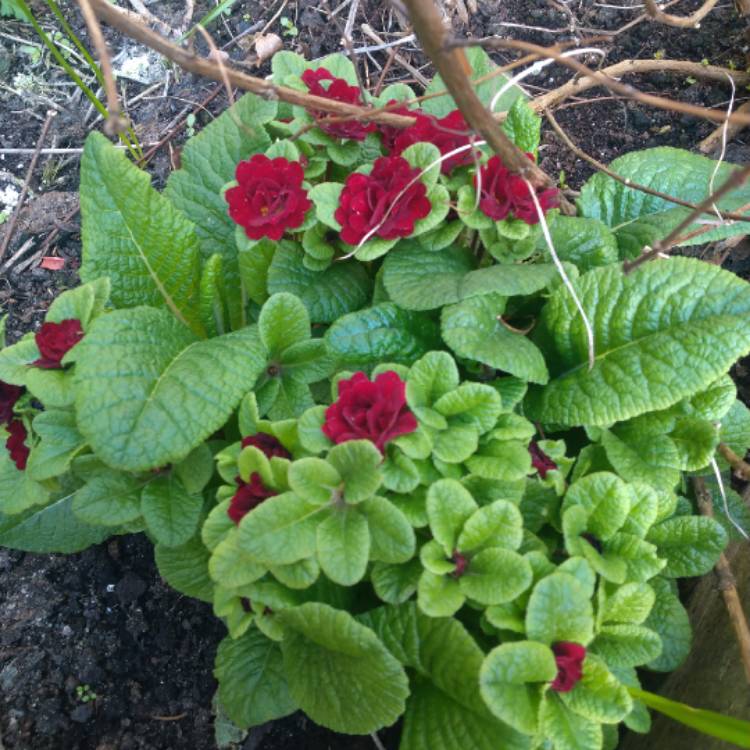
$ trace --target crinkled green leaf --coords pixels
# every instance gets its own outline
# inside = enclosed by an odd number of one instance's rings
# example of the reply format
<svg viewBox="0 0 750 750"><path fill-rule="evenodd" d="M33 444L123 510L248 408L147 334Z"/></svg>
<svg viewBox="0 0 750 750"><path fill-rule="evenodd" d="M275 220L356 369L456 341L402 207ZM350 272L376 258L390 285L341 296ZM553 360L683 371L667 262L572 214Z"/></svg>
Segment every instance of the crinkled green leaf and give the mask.
<svg viewBox="0 0 750 750"><path fill-rule="evenodd" d="M443 479L431 485L427 497L427 512L431 530L435 539L443 548L446 554L450 556L456 548L459 535L465 523L477 509L477 505L469 492L458 482L452 479Z"/></svg>
<svg viewBox="0 0 750 750"><path fill-rule="evenodd" d="M141 517L140 497L143 484L127 474L111 472L103 476L95 477L76 492L73 502L73 510L78 518L87 524L116 527Z"/></svg>
<svg viewBox="0 0 750 750"><path fill-rule="evenodd" d="M209 552L200 539L195 538L178 547L167 547L160 545L155 545L155 559L159 573L170 586L179 592L198 599L209 602L213 601L213 584L210 578L208 570Z"/></svg>
<svg viewBox="0 0 750 750"><path fill-rule="evenodd" d="M269 639L256 628L252 628L239 639L225 637L218 646L214 674L219 684L218 696L222 706L234 723L243 728L251 727L286 716L296 710L297 706L290 694L279 644Z"/></svg>
<svg viewBox="0 0 750 750"><path fill-rule="evenodd" d="M171 473L165 476L155 478L144 487L141 498L141 510L148 529L158 543L171 547L176 547L188 541L196 531L203 507L203 497L199 494L190 494L176 476Z"/></svg>
<svg viewBox="0 0 750 750"><path fill-rule="evenodd" d="M649 615L655 602L655 592L647 583L631 582L615 588L611 595L606 596L602 607L598 615L598 620L602 623L609 622L639 624L643 623Z"/></svg>
<svg viewBox="0 0 750 750"><path fill-rule="evenodd" d="M519 554L510 550L497 547L491 547L472 555L467 570L459 579L459 586L465 596L482 604L491 605L513 601L531 585L533 578L529 562Z"/></svg>
<svg viewBox="0 0 750 750"><path fill-rule="evenodd" d="M370 549L370 535L366 518L355 508L334 508L332 513L317 526L316 536L317 542L317 555L322 571L335 583L345 586L351 586L360 581L366 572Z"/></svg>
<svg viewBox="0 0 750 750"><path fill-rule="evenodd" d="M69 411L49 410L36 415L33 424L34 432L41 438L41 442L35 446L28 459L26 470L30 479L41 481L64 473L68 468L72 459L84 445L85 441L77 429L75 413Z"/></svg>
<svg viewBox="0 0 750 750"><path fill-rule="evenodd" d="M94 132L87 137L81 168L81 197L83 260L79 275L84 282L107 275L112 283L111 296L113 303L121 307L134 307L140 305L166 306L180 320L198 334L203 331L198 304L200 269L198 242L194 225L165 198L151 187L149 175L136 167L100 133Z"/></svg>
<svg viewBox="0 0 750 750"><path fill-rule="evenodd" d="M727 542L727 535L719 523L712 518L692 516L685 516L669 519L653 527L647 536L647 540L658 547L658 555L668 561L663 574L669 577L686 577L702 575L708 572L717 561Z"/></svg>
<svg viewBox="0 0 750 750"><path fill-rule="evenodd" d="M425 315L404 310L391 303L386 302L358 312L351 313L340 318L327 330L326 338L330 351L351 366L361 366L387 361L410 363L431 349L439 346L438 324Z"/></svg>
<svg viewBox="0 0 750 750"><path fill-rule="evenodd" d="M408 692L408 681L403 668L370 629L356 622L350 614L320 603L309 603L283 611L277 614L284 627L284 639L281 646L291 696L312 720L335 731L353 734L368 734L393 723L403 713Z"/></svg>
<svg viewBox="0 0 750 750"><path fill-rule="evenodd" d="M405 563L414 555L416 542L414 532L408 520L398 507L384 497L376 496L367 500L358 508L367 520L369 527L370 549L370 559L388 563Z"/></svg>
<svg viewBox="0 0 750 750"><path fill-rule="evenodd" d="M262 343L266 347L270 358L276 359L290 346L310 339L310 319L304 304L295 296L288 293L277 293L270 297L261 310L258 322L258 329Z"/></svg>
<svg viewBox="0 0 750 750"><path fill-rule="evenodd" d="M167 312L143 307L129 310L119 310L98 318L79 346L75 375L77 398L76 407L79 427L96 453L112 467L135 471L161 467L184 458L190 451L223 425L242 397L253 385L263 365L257 331L251 327L205 341L198 341Z"/></svg>
<svg viewBox="0 0 750 750"><path fill-rule="evenodd" d="M510 502L503 500L497 500L491 504L482 507L477 510L467 519L457 540L457 549L464 551L477 551L487 547L501 547L515 551L520 546L523 535L523 519L517 507Z"/></svg>
<svg viewBox="0 0 750 750"><path fill-rule="evenodd" d="M381 484L382 478L379 470L379 466L382 460L382 455L375 445L370 440L350 440L335 446L330 450L327 459L330 464L334 467L344 482L343 495L346 502L350 504L359 503L373 496Z"/></svg>
<svg viewBox="0 0 750 750"><path fill-rule="evenodd" d="M375 592L380 599L389 604L400 604L410 599L417 590L418 581L422 571L422 567L418 558L414 558L403 564L374 563L371 573L371 579Z"/></svg>
<svg viewBox="0 0 750 750"><path fill-rule="evenodd" d="M632 624L603 625L591 646L592 650L601 655L607 663L613 666L626 667L642 666L655 659L660 655L662 646L661 638L656 633L645 626Z"/></svg>
<svg viewBox="0 0 750 750"><path fill-rule="evenodd" d="M561 641L569 641L587 645L593 636L594 619L591 602L584 587L577 579L566 573L554 573L539 581L533 588L527 607L526 620L527 637L549 645Z"/></svg>
<svg viewBox="0 0 750 750"><path fill-rule="evenodd" d="M603 541L611 538L622 526L630 510L632 496L630 487L616 475L604 472L599 472L582 478L570 486L563 502L563 512L570 507L577 505L584 508L588 515L587 530Z"/></svg>
<svg viewBox="0 0 750 750"><path fill-rule="evenodd" d="M644 265L627 276L616 266L593 269L572 283L594 327L596 357L592 371L588 369L587 341L581 317L568 290L560 288L553 294L542 312L537 340L548 363L555 363L551 382L544 388L533 388L527 398L527 413L530 418L563 425L605 425L656 409L665 408L714 382L736 359L750 349L747 324L750 307L750 285L717 266L686 258L674 258Z"/></svg>
<svg viewBox="0 0 750 750"><path fill-rule="evenodd" d="M583 665L582 678L570 692L560 694L560 698L565 705L578 715L595 722L616 723L623 720L632 710L633 703L626 689L607 668L605 663L588 653Z"/></svg>
<svg viewBox="0 0 750 750"><path fill-rule="evenodd" d="M232 528L213 550L210 558L208 567L211 578L218 584L226 588L237 588L253 583L263 577L267 571L267 567L256 560L249 552L237 528Z"/></svg>
<svg viewBox="0 0 750 750"><path fill-rule="evenodd" d="M658 576L649 582L656 595L654 605L644 625L659 635L662 645L661 653L654 659L647 664L649 669L662 672L672 671L681 665L689 653L692 642L692 629L688 615L678 596L674 593L668 581Z"/></svg>
<svg viewBox="0 0 750 750"><path fill-rule="evenodd" d="M527 103L523 97L518 97L507 111L507 115L502 125L502 129L521 151L536 155L539 145L541 133L541 119Z"/></svg>
<svg viewBox="0 0 750 750"><path fill-rule="evenodd" d="M592 721L568 709L563 702L561 698L554 694L548 694L541 707L539 716L541 732L545 737L549 737L554 742L555 750L601 750L603 741L602 727L599 722Z"/></svg>

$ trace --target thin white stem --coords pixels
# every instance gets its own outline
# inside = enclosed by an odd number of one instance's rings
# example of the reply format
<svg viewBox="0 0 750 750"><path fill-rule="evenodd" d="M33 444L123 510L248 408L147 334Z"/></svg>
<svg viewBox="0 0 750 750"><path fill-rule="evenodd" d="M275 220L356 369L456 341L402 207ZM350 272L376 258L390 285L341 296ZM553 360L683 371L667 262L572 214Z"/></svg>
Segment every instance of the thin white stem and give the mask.
<svg viewBox="0 0 750 750"><path fill-rule="evenodd" d="M729 510L727 496L725 490L722 476L717 462L715 457L711 457L711 464L719 489L723 504L724 512L727 518L738 531L745 540L750 539L750 538L746 532L738 522L734 519Z"/></svg>
<svg viewBox="0 0 750 750"><path fill-rule="evenodd" d="M727 74L731 87L732 91L727 111L727 117L722 128L722 142L720 154L710 178L708 194L714 193L714 182L721 165L725 158L728 137L729 115L731 114L734 104L736 91L736 87L733 78ZM724 224L724 220L719 209L715 203L711 206L719 219L720 223Z"/></svg>
<svg viewBox="0 0 750 750"><path fill-rule="evenodd" d="M595 347L594 332L581 302L556 252L544 213L533 186L529 181L523 178L526 184L535 207L543 234L551 256L564 285L570 293L581 316L586 331L588 346L588 358L589 370L593 369L595 361Z"/></svg>
<svg viewBox="0 0 750 750"><path fill-rule="evenodd" d="M519 73L507 80L505 84L495 93L489 107L490 111L493 113L498 102L503 95L520 81L529 76L537 74L549 65L555 62L555 58L547 58L534 63ZM605 52L598 48L581 48L564 52L560 57L566 58L589 53L604 56Z"/></svg>

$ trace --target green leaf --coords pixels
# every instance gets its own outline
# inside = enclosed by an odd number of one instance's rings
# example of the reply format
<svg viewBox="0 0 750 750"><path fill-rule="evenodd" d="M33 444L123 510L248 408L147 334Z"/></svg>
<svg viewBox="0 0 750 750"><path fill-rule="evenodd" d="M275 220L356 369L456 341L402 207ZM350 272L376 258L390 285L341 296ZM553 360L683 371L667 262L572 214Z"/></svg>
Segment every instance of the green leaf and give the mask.
<svg viewBox="0 0 750 750"><path fill-rule="evenodd" d="M222 706L234 723L243 728L251 727L286 716L296 710L297 706L290 694L279 644L269 639L256 628L252 628L238 639L224 638L218 646L214 674L219 684L218 696Z"/></svg>
<svg viewBox="0 0 750 750"><path fill-rule="evenodd" d="M487 656L482 665L479 681L482 698L496 716L519 731L532 735L537 732L539 708L542 696L542 684L550 682L556 677L558 670L553 652L541 643L523 641L514 643L505 643L493 649Z"/></svg>
<svg viewBox="0 0 750 750"><path fill-rule="evenodd" d="M418 605L421 611L433 618L451 617L465 604L465 597L461 590L458 580L449 576L436 574L429 570L424 570L418 583L417 598Z"/></svg>
<svg viewBox="0 0 750 750"><path fill-rule="evenodd" d="M653 527L647 536L647 540L657 546L659 556L668 560L663 574L669 577L686 577L703 575L709 571L717 561L727 544L727 535L719 523L712 518L691 516L684 516L669 519Z"/></svg>
<svg viewBox="0 0 750 750"><path fill-rule="evenodd" d="M314 186L308 193L309 199L313 201L317 219L327 226L337 231L341 230L341 226L334 217L340 202L340 196L343 189L343 184L331 182L323 182Z"/></svg>
<svg viewBox="0 0 750 750"><path fill-rule="evenodd" d="M34 418L33 425L34 432L41 438L41 442L34 447L27 462L26 472L31 479L40 481L63 474L68 469L73 458L86 443L77 428L75 413L66 411L51 410L40 413Z"/></svg>
<svg viewBox="0 0 750 750"><path fill-rule="evenodd" d="M72 509L73 495L67 495L41 507L33 507L24 512L11 515L0 513L0 545L8 548L38 553L63 553L68 554L78 552L92 545L100 543L112 533L110 529L87 525L77 518Z"/></svg>
<svg viewBox="0 0 750 750"><path fill-rule="evenodd" d="M178 478L170 473L166 476L158 477L147 484L143 491L141 499L141 511L149 531L159 543L169 547L176 547L188 541L197 529L203 505L202 495L190 495Z"/></svg>
<svg viewBox="0 0 750 750"><path fill-rule="evenodd" d="M593 636L594 619L591 602L583 585L571 575L557 572L545 577L534 586L528 603L526 615L526 629L528 637L549 645L561 641L569 641L585 645L589 643Z"/></svg>
<svg viewBox="0 0 750 750"><path fill-rule="evenodd" d="M142 471L179 461L224 424L243 396L253 385L265 363L260 355L261 345L255 327L247 328L207 341L196 341L189 332L165 312L144 307L131 310L119 310L98 318L79 346L75 377L77 396L77 416L79 427L96 453L112 467L133 471Z"/></svg>
<svg viewBox="0 0 750 750"><path fill-rule="evenodd" d="M617 587L611 595L606 597L599 613L599 619L601 623L613 622L639 624L644 622L653 608L656 597L653 589L646 583L631 582Z"/></svg>
<svg viewBox="0 0 750 750"><path fill-rule="evenodd" d="M520 512L516 506L505 500L497 500L491 504L481 507L470 516L464 525L457 541L458 549L464 551L476 551L488 547L501 547L515 551L521 544L523 533L523 519Z"/></svg>
<svg viewBox="0 0 750 750"><path fill-rule="evenodd" d="M370 559L393 564L406 562L414 556L416 543L413 528L406 517L397 506L383 497L375 496L364 502L358 509L366 518L369 526L370 548Z"/></svg>
<svg viewBox="0 0 750 750"><path fill-rule="evenodd" d="M261 310L258 322L258 329L262 343L266 348L271 359L278 359L284 350L294 344L308 340L310 336L310 321L306 308L298 298L288 293L278 293L270 297Z"/></svg>
<svg viewBox="0 0 750 750"><path fill-rule="evenodd" d="M228 327L224 312L224 292L222 272L222 256L218 253L211 256L203 266L201 275L199 296L200 300L200 313L201 321L209 337L215 336L224 333Z"/></svg>
<svg viewBox="0 0 750 750"><path fill-rule="evenodd" d="M211 579L225 588L238 588L254 583L265 575L268 567L260 563L250 554L237 528L233 528L216 546L212 552L208 567Z"/></svg>
<svg viewBox="0 0 750 750"><path fill-rule="evenodd" d="M279 244L265 238L258 241L252 241L247 238L242 228L237 226L235 235L238 252L237 262L239 278L242 289L246 292L249 299L259 305L263 304L269 296L268 283L269 268L276 254L288 245L283 239ZM238 304L243 305L241 294L238 298Z"/></svg>
<svg viewBox="0 0 750 750"><path fill-rule="evenodd" d="M274 119L278 103L247 93L193 138L189 139L181 153L181 168L169 175L164 195L195 224L194 229L201 255L205 259L218 252L223 258L222 271L232 326L240 327L244 322L236 245L234 240L236 224L228 215L228 208L222 192L223 186L234 179L237 164L251 154L263 152L271 142L261 124Z"/></svg>
<svg viewBox="0 0 750 750"><path fill-rule="evenodd" d="M679 468L685 471L694 471L706 468L713 457L719 442L719 431L717 427L707 420L691 417L685 417L677 420L675 428L670 434L670 438L677 448L679 457Z"/></svg>
<svg viewBox="0 0 750 750"><path fill-rule="evenodd" d="M356 622L350 614L319 603L309 603L277 613L286 633L281 645L291 696L312 720L335 731L351 734L368 734L393 723L404 712L406 699L409 693L407 677L402 667L370 629Z"/></svg>
<svg viewBox="0 0 750 750"><path fill-rule="evenodd" d="M541 706L539 718L541 727L541 734L551 739L554 743L555 750L601 750L603 741L601 725L567 709L561 698L555 694L548 694Z"/></svg>
<svg viewBox="0 0 750 750"><path fill-rule="evenodd" d="M350 366L363 366L387 361L409 364L428 351L439 346L439 337L437 325L431 318L421 314L407 311L387 302L358 312L348 314L337 320L328 330L325 337L330 350Z"/></svg>
<svg viewBox="0 0 750 750"><path fill-rule="evenodd" d="M213 601L213 592L214 586L208 573L209 552L200 539L194 538L188 542L178 547L167 547L156 544L155 549L155 559L160 576L173 588L184 594L209 603Z"/></svg>
<svg viewBox="0 0 750 750"><path fill-rule="evenodd" d="M196 494L202 491L213 476L214 464L213 456L208 445L204 443L198 446L182 461L174 466L174 471L184 487L191 494Z"/></svg>
<svg viewBox="0 0 750 750"><path fill-rule="evenodd" d="M715 266L687 258L674 258L644 265L627 276L617 267L596 268L572 283L590 320L594 321L596 359L592 370L588 370L586 337L583 324L570 293L562 287L555 291L543 310L537 339L548 363L555 363L552 380L545 388L532 388L527 398L527 415L532 419L564 425L605 425L656 409L667 408L684 397L707 387L728 369L735 360L749 350L747 316L750 309L750 287L734 275Z"/></svg>
<svg viewBox="0 0 750 750"><path fill-rule="evenodd" d="M521 151L536 155L539 146L541 133L541 119L527 103L523 97L518 97L509 109L506 118L502 124L502 129Z"/></svg>
<svg viewBox="0 0 750 750"><path fill-rule="evenodd" d="M399 564L375 563L371 572L371 579L376 595L385 602L392 604L400 604L412 598L417 589L418 582L422 571L422 567L419 558L414 558L405 564Z"/></svg>
<svg viewBox="0 0 750 750"><path fill-rule="evenodd" d="M350 440L335 446L329 452L327 460L337 471L344 483L344 500L349 504L354 504L362 502L373 496L381 484L382 478L379 469L382 459L382 455L375 445L369 440Z"/></svg>
<svg viewBox="0 0 750 750"><path fill-rule="evenodd" d="M649 243L665 238L691 211L659 197L626 186L603 173L599 173L590 178L582 188L579 206L582 215L599 219L615 230L620 244L631 255L640 251L638 237L644 230L649 233ZM692 203L699 203L715 189L725 183L731 173L740 167L723 161L717 169L717 163L709 158L680 149L661 147L629 153L613 161L610 166L620 176L656 190ZM687 241L683 245L709 242L743 233L743 222L728 222L707 233ZM733 211L750 202L750 188L746 184L717 201L719 209ZM682 233L687 234L698 226L697 221Z"/></svg>
<svg viewBox="0 0 750 750"><path fill-rule="evenodd" d="M669 582L663 578L658 577L650 580L650 585L656 594L655 601L650 614L644 623L646 627L657 633L661 639L662 647L661 654L646 665L649 669L662 672L672 672L683 663L690 651L692 640L692 629L688 615L678 596L673 592Z"/></svg>
<svg viewBox="0 0 750 750"><path fill-rule="evenodd" d="M285 493L268 499L243 518L239 531L242 544L249 554L258 561L274 565L287 565L312 556L316 551L316 527L323 518L320 514L323 508L291 493Z"/></svg>
<svg viewBox="0 0 750 750"><path fill-rule="evenodd" d="M149 175L136 167L100 133L94 132L87 137L81 168L81 197L83 260L80 271L81 280L88 281L107 275L112 282L111 299L117 307L134 307L140 305L165 306L183 323L199 334L203 331L198 304L200 265L197 238L193 224L165 198L151 187Z"/></svg>
<svg viewBox="0 0 750 750"><path fill-rule="evenodd" d="M331 514L316 527L317 554L321 569L333 582L343 586L352 586L362 579L366 571L370 548L370 537L367 520L356 508L334 508Z"/></svg>
<svg viewBox="0 0 750 750"><path fill-rule="evenodd" d="M441 329L443 338L450 348L459 356L477 361L531 382L545 384L549 377L542 353L526 336L519 332L511 330L500 321L505 308L505 298L493 294L474 298L443 308L441 320Z"/></svg>
<svg viewBox="0 0 750 750"><path fill-rule="evenodd" d="M706 735L728 741L742 748L750 748L750 722L730 717L711 711L695 708L631 686L629 690L632 697L643 702L646 706L667 716Z"/></svg>
<svg viewBox="0 0 750 750"><path fill-rule="evenodd" d="M585 509L588 515L587 530L602 540L608 540L621 528L630 510L632 495L631 487L613 473L598 472L586 476L572 484L569 488L562 505L563 512L573 506L579 506Z"/></svg>
<svg viewBox="0 0 750 750"><path fill-rule="evenodd" d="M655 659L660 655L662 646L660 637L655 632L644 626L631 624L619 624L615 625L605 625L601 627L597 636L591 646L592 650L601 655L609 665L620 667L631 667L642 666Z"/></svg>
<svg viewBox="0 0 750 750"><path fill-rule="evenodd" d="M492 61L484 50L478 47L470 47L465 50L466 57L473 71L469 76L472 82L485 77L497 70L497 65ZM476 84L472 83L473 88L484 105L489 106L496 93L507 83L508 79L504 74L493 75L481 83ZM443 117L457 108L450 94L438 97L425 99L422 105L424 111L437 117ZM516 99L525 95L519 86L511 86L500 98L493 111L500 112L508 110ZM426 96L444 91L445 86L440 76L436 75L430 82L425 91Z"/></svg>
<svg viewBox="0 0 750 750"><path fill-rule="evenodd" d="M93 525L115 527L136 520L141 516L140 497L143 484L138 482L131 476L119 473L111 473L95 477L76 492L73 502L73 509L77 517L84 522Z"/></svg>
<svg viewBox="0 0 750 750"><path fill-rule="evenodd" d="M530 587L533 579L532 572L529 562L519 554L510 550L492 547L472 556L466 572L459 580L460 590L466 597L486 605L500 604L514 600Z"/></svg>
<svg viewBox="0 0 750 750"><path fill-rule="evenodd" d="M471 495L458 481L451 479L442 479L432 484L427 494L427 512L431 530L435 539L443 548L446 555L450 558L456 548L459 535L466 522L477 509L477 505Z"/></svg>

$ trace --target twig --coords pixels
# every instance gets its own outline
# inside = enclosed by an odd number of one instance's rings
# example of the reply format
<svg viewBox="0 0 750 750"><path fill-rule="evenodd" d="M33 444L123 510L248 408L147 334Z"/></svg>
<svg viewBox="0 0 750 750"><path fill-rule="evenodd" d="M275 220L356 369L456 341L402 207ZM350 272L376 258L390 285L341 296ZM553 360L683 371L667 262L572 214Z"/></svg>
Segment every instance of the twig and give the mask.
<svg viewBox="0 0 750 750"><path fill-rule="evenodd" d="M201 24L197 24L195 28L203 37L209 47L211 55L218 65L222 80L227 94L228 101L230 108L234 103L234 98L233 89L228 76L226 68L223 61L223 56L227 58L227 53L223 53L218 49L211 36L208 32Z"/></svg>
<svg viewBox="0 0 750 750"><path fill-rule="evenodd" d="M737 590L735 580L728 560L722 552L714 568L718 581L718 587L722 594L736 638L738 644L746 678L750 684L750 631ZM699 511L704 516L713 517L713 504L710 493L702 477L693 477L693 484Z"/></svg>
<svg viewBox="0 0 750 750"><path fill-rule="evenodd" d="M698 144L698 150L704 154L710 154L720 147L726 136L726 140L730 141L744 129L746 125L737 123L733 124L724 123L718 127ZM750 101L747 101L738 107L735 112L750 113Z"/></svg>
<svg viewBox="0 0 750 750"><path fill-rule="evenodd" d="M490 48L515 49L536 54L540 57L551 57L585 77L574 81L534 101L535 108L545 109L562 99L592 87L602 85L614 92L653 107L722 123L727 119L724 112L673 100L643 92L616 79L615 74L624 75L630 72L648 72L668 69L698 76L703 67L703 78L726 80L726 75L730 75L737 84L742 85L750 82L750 74L721 68L682 61L649 60L639 61L625 61L599 71L594 70L572 58L562 58L560 49L556 47L547 48L523 41L491 37L482 39L451 40L447 46L451 48L477 45ZM733 113L728 121L750 123L750 116L743 113Z"/></svg>
<svg viewBox="0 0 750 750"><path fill-rule="evenodd" d="M429 81L420 71L409 63L403 56L396 52L394 55L394 60L407 70L417 81L425 87L428 85ZM365 35L381 46L385 45L384 40L367 24L362 24L360 28Z"/></svg>
<svg viewBox="0 0 750 750"><path fill-rule="evenodd" d="M266 98L277 99L313 110L329 112L340 116L351 117L406 128L414 122L414 118L387 112L380 112L299 91L285 86L277 85L268 80L252 76L225 66L224 71L233 87L249 91ZM214 62L200 57L168 41L139 22L133 19L132 14L124 13L106 0L89 0L97 15L109 24L137 41L158 52L187 71L218 81L223 81L222 72Z"/></svg>
<svg viewBox="0 0 750 750"><path fill-rule="evenodd" d="M360 0L352 0L349 10L343 33L343 37L350 40L356 18L359 8Z"/></svg>
<svg viewBox="0 0 750 750"><path fill-rule="evenodd" d="M34 237L30 237L3 265L0 269L0 272L4 272L10 269L18 259L24 255L33 245L34 241Z"/></svg>
<svg viewBox="0 0 750 750"><path fill-rule="evenodd" d="M482 135L494 152L498 154L507 168L529 180L535 186L553 186L554 182L521 151L500 128L476 94L465 71L467 61L463 50L445 48L449 35L433 0L405 0L414 30L427 56L432 60L444 83L470 126Z"/></svg>
<svg viewBox="0 0 750 750"><path fill-rule="evenodd" d="M0 246L0 261L3 258L8 248L21 212L39 156L39 154L52 122L57 113L53 110L48 111L36 145L35 151L30 162L25 178L23 187L20 195Z"/></svg>
<svg viewBox="0 0 750 750"><path fill-rule="evenodd" d="M718 226L714 223L707 223L698 228L679 237L673 241L674 245L678 246L690 240L714 230ZM736 213L744 213L750 211L750 201L737 209ZM725 226L733 224L733 221L727 221L722 223Z"/></svg>
<svg viewBox="0 0 750 750"><path fill-rule="evenodd" d="M723 196L742 185L750 176L750 165L734 171L725 182L692 210L679 225L672 230L663 240L655 242L653 248L649 248L637 258L632 261L624 261L623 266L623 271L628 274L644 263L658 256L667 253L674 245L684 230L692 224L698 216L710 209Z"/></svg>
<svg viewBox="0 0 750 750"><path fill-rule="evenodd" d="M681 28L698 28L701 20L707 16L714 7L718 4L719 0L707 0L694 12L687 16L679 16L665 13L656 3L655 0L644 0L647 14L655 21L671 26Z"/></svg>
<svg viewBox="0 0 750 750"><path fill-rule="evenodd" d="M122 116L118 94L111 62L106 43L98 20L88 0L77 0L85 21L93 44L96 50L104 81L104 87L106 92L108 116L104 128L108 135L114 135L126 131L129 126L128 119Z"/></svg>
<svg viewBox="0 0 750 750"><path fill-rule="evenodd" d="M718 450L722 456L730 465L735 473L741 478L746 481L750 481L750 465L739 456L725 443L719 443Z"/></svg>
<svg viewBox="0 0 750 750"><path fill-rule="evenodd" d="M175 30L165 22L151 13L141 0L129 0L130 3L137 12L143 19L157 27L160 31L168 36L175 36Z"/></svg>
<svg viewBox="0 0 750 750"><path fill-rule="evenodd" d="M550 110L545 110L544 114L565 146L577 156L593 166L599 171L626 186L633 189L691 209L696 209L697 205L646 186L634 182L628 178L623 177L609 168L609 167L588 154L575 144L561 126ZM724 219L750 222L750 217L739 213L722 212L720 217ZM712 207L704 213L713 215L714 211Z"/></svg>

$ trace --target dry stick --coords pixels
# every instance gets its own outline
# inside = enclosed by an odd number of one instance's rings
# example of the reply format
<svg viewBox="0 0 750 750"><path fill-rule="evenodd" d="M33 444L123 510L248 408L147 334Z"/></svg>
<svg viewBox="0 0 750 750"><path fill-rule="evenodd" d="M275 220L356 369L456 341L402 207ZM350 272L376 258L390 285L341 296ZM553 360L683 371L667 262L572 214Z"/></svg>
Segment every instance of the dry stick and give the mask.
<svg viewBox="0 0 750 750"><path fill-rule="evenodd" d="M660 255L668 252L679 240L680 236L695 220L699 216L708 209L712 209L713 205L726 194L739 187L750 177L750 165L734 171L725 182L692 210L685 219L662 240L655 242L653 248L649 248L633 261L624 261L623 266L623 271L628 274L644 263Z"/></svg>
<svg viewBox="0 0 750 750"><path fill-rule="evenodd" d="M722 456L730 465L737 475L746 481L750 481L750 465L739 456L725 443L719 443L718 448L719 452Z"/></svg>
<svg viewBox="0 0 750 750"><path fill-rule="evenodd" d="M718 4L719 0L706 0L700 8L688 16L679 16L665 13L662 9L657 6L655 0L644 0L647 14L655 21L674 27L685 28L698 28L701 20L707 16L714 7Z"/></svg>
<svg viewBox="0 0 750 750"><path fill-rule="evenodd" d="M601 162L591 156L575 145L568 135L562 128L550 110L545 110L544 114L565 146L577 156L608 176L626 186L633 189L691 209L696 209L697 205L646 186L642 185L620 175ZM750 222L750 216L729 212L721 212L722 219ZM704 213L716 215L713 207Z"/></svg>
<svg viewBox="0 0 750 750"><path fill-rule="evenodd" d="M103 77L107 101L107 108L109 115L105 123L104 128L108 135L115 135L128 129L129 125L127 118L122 116L118 94L110 58L105 40L98 20L88 0L77 0L92 41L97 53Z"/></svg>
<svg viewBox="0 0 750 750"><path fill-rule="evenodd" d="M270 81L252 76L226 66L223 71L233 87L249 91L269 99L277 99L310 109L406 128L415 121L412 117L385 112L380 112L318 96L275 84ZM169 59L187 71L218 81L223 81L223 75L217 64L171 43L133 18L132 14L124 13L106 0L88 0L98 16L110 25Z"/></svg>
<svg viewBox="0 0 750 750"><path fill-rule="evenodd" d="M707 233L717 228L716 224L708 223L674 240L673 244L678 246L690 240ZM736 213L745 213L750 211L750 201L737 209ZM733 221L727 221L724 225L730 225L734 223Z"/></svg>
<svg viewBox="0 0 750 750"><path fill-rule="evenodd" d="M698 76L703 67L702 77L715 80L726 80L727 74L739 85L750 83L750 74L717 67L681 61L648 60L642 61L626 61L599 71L595 71L571 57L563 58L558 47L547 48L527 42L492 37L475 40L451 40L448 47L479 46L493 48L514 49L537 54L541 57L551 57L585 77L572 82L531 102L535 109L546 109L561 99L592 87L602 85L613 91L641 103L661 109L690 115L717 122L741 122L750 125L750 115L743 113L733 113L728 119L725 112L673 100L643 92L627 84L622 83L613 77L614 68L620 76L630 72L648 72L667 69L676 72L684 72Z"/></svg>
<svg viewBox="0 0 750 750"><path fill-rule="evenodd" d="M39 156L39 154L52 122L57 113L53 110L49 110L47 115L37 142L35 151L30 162L25 178L23 188L5 233L2 243L0 243L0 260L2 260L9 245L21 212Z"/></svg>
<svg viewBox="0 0 750 750"><path fill-rule="evenodd" d="M394 53L394 60L407 70L419 83L426 87L429 81L421 72L409 63L399 52ZM367 24L362 24L360 27L363 33L378 44L385 44L384 40Z"/></svg>
<svg viewBox="0 0 750 750"><path fill-rule="evenodd" d="M233 89L227 74L227 70L222 59L222 54L218 49L211 36L201 24L197 24L195 28L201 34L208 45L212 56L218 65L222 80L227 94L228 101L230 108L234 103L234 98Z"/></svg>
<svg viewBox="0 0 750 750"><path fill-rule="evenodd" d="M426 54L435 66L443 82L471 127L482 135L492 149L509 169L527 179L535 186L553 186L554 182L515 145L501 129L476 94L464 69L466 58L462 50L445 48L449 33L433 0L405 0L414 29Z"/></svg>
<svg viewBox="0 0 750 750"><path fill-rule="evenodd" d="M750 683L750 631L739 596L729 562L722 552L714 568L715 573L718 579L718 587L722 594L737 641L747 681ZM693 483L699 510L702 516L713 517L713 504L710 493L702 477L694 477Z"/></svg>
<svg viewBox="0 0 750 750"><path fill-rule="evenodd" d="M742 124L738 124L730 125L722 124L698 144L698 150L704 154L710 154L720 147L725 137L725 129L726 131L726 140L729 141L738 135L746 126ZM737 107L736 112L750 113L750 100Z"/></svg>

